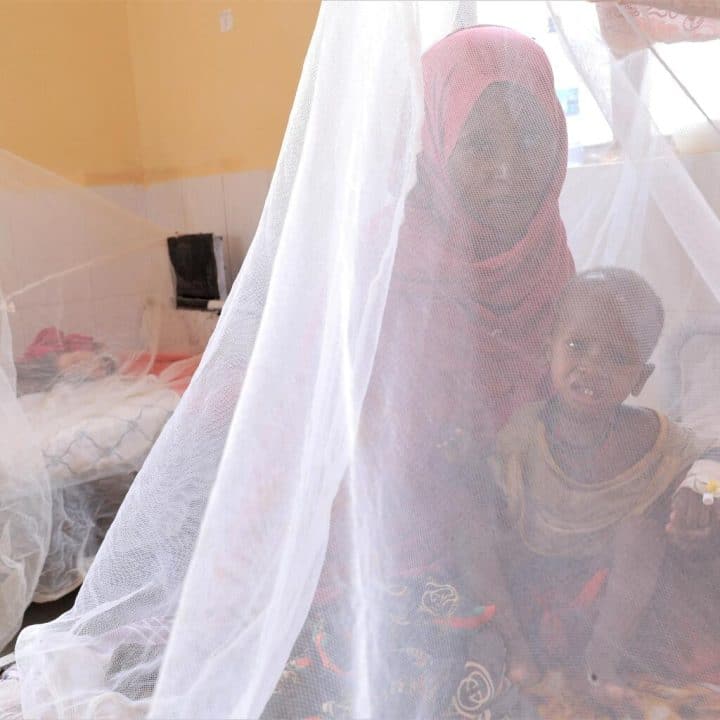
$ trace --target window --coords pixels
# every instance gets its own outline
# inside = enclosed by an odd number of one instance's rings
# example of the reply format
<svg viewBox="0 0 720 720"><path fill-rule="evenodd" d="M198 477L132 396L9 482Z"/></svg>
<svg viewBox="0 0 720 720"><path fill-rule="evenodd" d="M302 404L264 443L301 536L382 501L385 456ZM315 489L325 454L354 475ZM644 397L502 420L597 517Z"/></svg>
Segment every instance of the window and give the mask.
<svg viewBox="0 0 720 720"><path fill-rule="evenodd" d="M717 91L717 73L720 66L720 39L702 42L658 43L653 46L653 52L642 50L631 55L625 60L627 70L638 84L642 83L649 110L661 134L672 137L680 150L720 149L720 135L709 124L703 114L678 84L679 80L707 115L720 127L720 95ZM567 118L570 165L601 162L612 158L613 133L591 93L566 54L546 3L533 0L519 0L512 2L482 0L477 3L477 21L482 24L497 24L512 27L534 38L546 51L553 67L557 94ZM577 9L592 19L596 9L589 4Z"/></svg>

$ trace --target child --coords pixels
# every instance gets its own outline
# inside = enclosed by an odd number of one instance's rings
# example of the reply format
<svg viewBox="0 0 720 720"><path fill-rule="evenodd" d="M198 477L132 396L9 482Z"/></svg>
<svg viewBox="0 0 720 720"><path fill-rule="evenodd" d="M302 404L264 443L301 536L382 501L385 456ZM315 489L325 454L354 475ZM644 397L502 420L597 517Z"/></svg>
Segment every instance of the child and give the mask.
<svg viewBox="0 0 720 720"><path fill-rule="evenodd" d="M557 666L578 671L587 692L605 705L632 705L632 696L620 679L620 664L652 662L637 652L635 640L640 621L652 601L667 551L665 528L673 492L704 449L692 435L651 410L623 404L630 395L638 395L654 370L649 361L663 327L664 313L660 300L646 282L634 273L614 267L582 273L570 281L560 298L548 354L554 395L549 401L528 406L514 416L497 438L495 467L500 500L496 515L502 519L494 544L476 570L484 575L482 593L493 592L498 624L508 646L510 679L524 685L539 679L539 670Z"/></svg>

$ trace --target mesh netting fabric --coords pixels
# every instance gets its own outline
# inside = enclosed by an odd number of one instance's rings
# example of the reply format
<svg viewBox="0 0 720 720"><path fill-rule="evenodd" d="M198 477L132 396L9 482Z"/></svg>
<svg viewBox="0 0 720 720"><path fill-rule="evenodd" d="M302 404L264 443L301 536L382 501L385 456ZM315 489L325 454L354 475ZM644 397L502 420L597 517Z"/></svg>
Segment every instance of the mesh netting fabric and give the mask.
<svg viewBox="0 0 720 720"><path fill-rule="evenodd" d="M179 400L184 373L177 371L182 353L162 353L162 331L172 312L173 281L166 249L166 231L104 200L101 196L7 152L0 152L0 310L3 460L0 481L2 528L0 547L0 646L5 647L17 631L28 603L52 601L78 588L133 478Z"/></svg>
<svg viewBox="0 0 720 720"><path fill-rule="evenodd" d="M588 718L626 712L680 717L691 703L717 715L720 656L714 599L720 572L717 554L718 437L717 368L720 357L717 155L680 156L673 135L663 129L669 107L682 108L701 124L708 111L675 81L676 104L652 102L652 72L668 72L647 46L624 58L608 47L594 3L528 3L514 21L493 3L351 2L323 4L260 227L198 371L128 494L71 611L53 623L24 630L17 651L22 711L27 718L343 718ZM581 146L597 164L578 163L578 111L594 119L595 147ZM533 41L524 25L535 12L547 34Z"/></svg>

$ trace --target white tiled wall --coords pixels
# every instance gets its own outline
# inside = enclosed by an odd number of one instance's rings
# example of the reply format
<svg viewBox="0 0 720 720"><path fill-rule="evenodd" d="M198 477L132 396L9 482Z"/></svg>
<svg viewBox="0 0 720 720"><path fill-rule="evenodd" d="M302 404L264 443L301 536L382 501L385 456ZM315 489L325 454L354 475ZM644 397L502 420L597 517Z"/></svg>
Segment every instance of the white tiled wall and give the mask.
<svg viewBox="0 0 720 720"><path fill-rule="evenodd" d="M169 234L192 232L213 232L226 238L230 262L232 279L237 273L255 232L262 210L272 175L271 170L260 170L170 181L153 184L145 188L137 186L106 186L95 189L103 196L132 212L140 214L155 223Z"/></svg>
<svg viewBox="0 0 720 720"><path fill-rule="evenodd" d="M231 267L233 274L237 272L249 248L258 224L272 176L271 171L255 171L251 172L231 174L223 176L224 193L227 222Z"/></svg>
<svg viewBox="0 0 720 720"><path fill-rule="evenodd" d="M158 226L168 236L177 233L212 232L226 239L232 281L238 272L256 230L272 175L270 170L226 174L156 183L146 187L136 186L108 186L95 188L101 195L131 212L143 216ZM216 324L216 315L195 311L175 311L162 319L161 349L186 351L203 348Z"/></svg>
<svg viewBox="0 0 720 720"><path fill-rule="evenodd" d="M149 320L149 296L158 293L170 299L172 292L164 238L179 232L213 232L226 238L233 281L257 226L272 173L263 171L165 182L145 187L136 185L94 187L94 191L108 202L97 202L90 191L62 182L22 186L4 185L0 193L0 287L5 297L23 288L9 314L15 355L20 354L42 327L54 325L67 332L78 332L131 344L133 332L137 338L144 317ZM213 313L178 310L163 311L159 350L185 352L202 350L218 319ZM92 256L108 258L100 264L82 266ZM134 246L143 248L139 252L123 254Z"/></svg>
<svg viewBox="0 0 720 720"><path fill-rule="evenodd" d="M144 187L139 185L113 185L111 186L95 186L94 190L111 202L121 207L138 216L147 217L146 196L146 192Z"/></svg>
<svg viewBox="0 0 720 720"><path fill-rule="evenodd" d="M259 220L271 178L271 171L254 171L164 182L145 187L131 185L98 187L96 191L112 204L89 213L69 212L54 207L55 198L51 193L41 199L31 197L15 198L7 193L0 194L0 259L4 270L0 275L3 292L12 291L17 283L24 284L41 277L57 256L83 258L83 241L92 241L100 232L110 244L121 246L128 229L141 235L156 230L137 222L137 218L149 219L156 227L161 246L164 238L174 233L193 232L214 232L226 238L233 280L248 249ZM597 231L597 218L586 212L585 192L615 182L616 167L608 165L570 168L561 201L564 219L577 236L569 238L577 259L582 266L584 236ZM174 311L165 319L161 349L202 348L216 322L215 315L194 311ZM83 274L77 274L74 281L63 290L63 297L38 304L46 308L48 324L54 318L53 301L69 312L71 304L79 331L93 330L92 316L83 309L86 294ZM720 162L720 153L687 158L688 169L711 205L720 213L720 185L714 182ZM141 284L143 274L135 259L129 257L126 262L118 260L113 284L123 288ZM48 218L54 209L61 217L70 216L61 227L49 227ZM130 290L127 306L141 304L144 298ZM117 287L118 306L125 304ZM674 265L673 272L680 278L680 268ZM32 338L21 337L18 341L28 343ZM113 223L113 213L119 213L117 223ZM658 225L658 233L670 231ZM88 281L92 283L92 273L88 270ZM46 238L46 242L37 242L38 237ZM157 252L165 253L160 245Z"/></svg>

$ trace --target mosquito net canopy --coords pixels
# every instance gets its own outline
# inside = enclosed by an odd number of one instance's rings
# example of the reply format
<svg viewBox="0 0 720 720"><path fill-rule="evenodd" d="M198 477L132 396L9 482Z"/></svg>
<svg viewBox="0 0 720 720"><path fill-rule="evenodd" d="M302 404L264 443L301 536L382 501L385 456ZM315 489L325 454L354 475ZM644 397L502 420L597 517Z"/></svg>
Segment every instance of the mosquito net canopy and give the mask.
<svg viewBox="0 0 720 720"><path fill-rule="evenodd" d="M657 45L651 19L626 2L613 7L615 25L633 40L620 47L595 3L344 2L323 4L259 230L199 369L135 481L70 612L51 624L27 628L20 636L13 682L0 684L26 718L495 718L659 717L681 717L689 706L720 713L720 629L716 614L719 445L720 286L717 97L700 80L720 59L713 33L682 31L678 45ZM704 22L664 9L662 23Z"/></svg>
<svg viewBox="0 0 720 720"><path fill-rule="evenodd" d="M131 481L180 397L183 375L174 355L158 355L173 296L173 281L166 249L166 234L160 228L103 200L100 196L6 152L0 152L0 310L2 454L0 477L2 531L0 543L0 646L4 647L16 632L29 601L50 601L78 587Z"/></svg>

